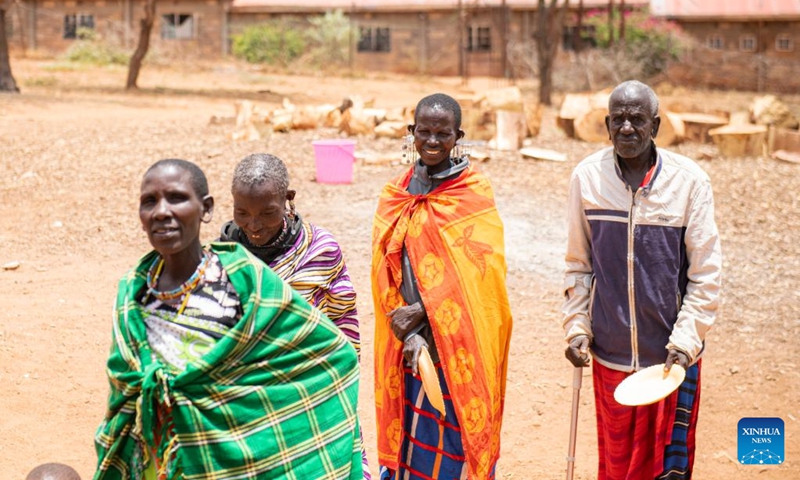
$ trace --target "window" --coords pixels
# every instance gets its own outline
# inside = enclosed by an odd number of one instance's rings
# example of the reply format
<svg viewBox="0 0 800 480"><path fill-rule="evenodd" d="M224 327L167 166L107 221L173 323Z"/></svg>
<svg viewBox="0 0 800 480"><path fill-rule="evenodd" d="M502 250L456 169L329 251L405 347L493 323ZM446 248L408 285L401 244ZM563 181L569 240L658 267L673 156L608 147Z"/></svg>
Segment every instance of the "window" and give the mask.
<svg viewBox="0 0 800 480"><path fill-rule="evenodd" d="M87 29L94 30L94 20L93 15L81 14L70 14L64 16L64 28L63 39L73 39L80 38L79 29Z"/></svg>
<svg viewBox="0 0 800 480"><path fill-rule="evenodd" d="M491 51L491 32L489 27L467 27L467 51Z"/></svg>
<svg viewBox="0 0 800 480"><path fill-rule="evenodd" d="M360 33L357 48L358 52L387 52L391 51L390 32L390 28L368 27L360 27Z"/></svg>
<svg viewBox="0 0 800 480"><path fill-rule="evenodd" d="M161 39L190 39L194 38L194 22L193 15L189 14L163 14L161 20Z"/></svg>
<svg viewBox="0 0 800 480"><path fill-rule="evenodd" d="M740 51L747 52L755 52L756 50L757 44L755 36L751 35L745 35L740 38L740 46L739 44Z"/></svg>
<svg viewBox="0 0 800 480"><path fill-rule="evenodd" d="M711 49L720 50L724 49L724 42L721 36L716 35L712 35L707 38L707 47Z"/></svg>
<svg viewBox="0 0 800 480"><path fill-rule="evenodd" d="M562 49L575 51L577 44L578 26L564 26L562 32ZM594 25L581 25L581 34L582 48L591 48L596 47L596 30Z"/></svg>
<svg viewBox="0 0 800 480"><path fill-rule="evenodd" d="M793 41L791 37L787 34L781 34L777 36L775 46L775 50L781 52L789 52L793 51Z"/></svg>

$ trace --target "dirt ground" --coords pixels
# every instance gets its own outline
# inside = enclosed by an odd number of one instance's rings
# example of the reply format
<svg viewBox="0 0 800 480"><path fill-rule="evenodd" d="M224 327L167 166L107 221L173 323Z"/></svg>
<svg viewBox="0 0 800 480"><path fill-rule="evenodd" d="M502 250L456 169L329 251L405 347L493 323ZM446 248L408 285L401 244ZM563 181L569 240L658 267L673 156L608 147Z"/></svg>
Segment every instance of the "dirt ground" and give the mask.
<svg viewBox="0 0 800 480"><path fill-rule="evenodd" d="M21 262L19 269L0 272L0 479L21 479L37 464L50 461L69 463L85 478L91 478L96 460L91 439L103 415L107 391L104 363L109 349L111 311L118 279L150 247L136 217L139 182L145 168L159 158L178 157L196 161L207 173L217 204L213 222L202 233L210 241L231 214L229 185L234 164L247 154L264 150L278 155L288 163L300 213L331 231L340 241L357 291L364 347L360 410L373 472L377 472L372 384L373 311L369 282L370 225L381 185L406 167L357 165L352 185L326 185L315 183L312 139L336 137L336 131L324 130L267 135L260 141L234 143L227 138L232 127L208 124L212 114L233 115L233 99L249 98L262 108L277 107L285 95L295 104L338 103L346 94L358 93L380 107L411 106L424 95L436 91L460 93L505 85L499 80L474 79L466 86L457 79L395 77L347 78L283 76L225 64L184 69L143 69L140 93L123 93L125 69L71 68L43 61L25 60L12 64L24 94L0 96L0 263ZM800 336L800 166L768 159L721 159L714 147L683 143L674 149L697 159L713 180L725 259L723 310L706 343L695 479L800 479L800 371L794 344ZM524 160L515 153L499 154L479 166L492 181L506 229L509 291L515 324L512 342L499 479L563 479L569 432L572 368L564 358L559 308L565 234L564 212L569 173L579 160L601 146L569 140L555 127L553 109L546 109L542 132L531 144L567 153L567 163ZM781 466L746 466L737 464L737 421L753 416L781 417L786 425L786 462ZM581 399L576 479L593 479L597 463L592 383L586 374ZM693 103L708 109L744 108L755 94L711 92L664 87L662 101ZM400 150L400 142L359 137L357 149ZM800 101L795 97L787 99L796 109Z"/></svg>

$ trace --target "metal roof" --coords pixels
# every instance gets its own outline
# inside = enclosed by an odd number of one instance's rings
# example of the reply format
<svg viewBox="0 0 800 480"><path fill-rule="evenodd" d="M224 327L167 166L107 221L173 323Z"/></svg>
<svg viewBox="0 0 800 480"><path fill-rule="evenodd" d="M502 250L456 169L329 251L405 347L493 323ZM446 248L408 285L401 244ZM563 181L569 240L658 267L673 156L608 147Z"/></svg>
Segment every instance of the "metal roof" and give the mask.
<svg viewBox="0 0 800 480"><path fill-rule="evenodd" d="M368 11L414 11L453 10L459 8L461 3L465 7L498 7L503 4L503 0L441 0L272 0L233 0L231 6L232 10L239 11L284 12L282 13L325 11L339 9L347 11L354 10L361 12ZM516 10L536 10L537 0L505 0L505 4L510 8ZM605 8L608 4L608 0L584 0L584 9ZM626 7L640 7L647 6L650 0L626 0ZM578 0L571 0L570 8L577 9ZM614 5L619 6L620 0L616 0ZM563 0L559 0L558 4L563 4Z"/></svg>
<svg viewBox="0 0 800 480"><path fill-rule="evenodd" d="M800 17L800 0L650 0L650 10L653 15L678 19L683 18L709 19L713 18L726 19L778 19L794 17Z"/></svg>

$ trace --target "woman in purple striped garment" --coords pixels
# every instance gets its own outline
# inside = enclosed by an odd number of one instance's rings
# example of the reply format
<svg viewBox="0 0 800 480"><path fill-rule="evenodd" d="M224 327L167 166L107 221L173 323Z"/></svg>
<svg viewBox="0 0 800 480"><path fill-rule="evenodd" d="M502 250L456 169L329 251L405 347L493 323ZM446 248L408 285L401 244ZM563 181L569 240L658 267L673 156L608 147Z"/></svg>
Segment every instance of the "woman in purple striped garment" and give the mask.
<svg viewBox="0 0 800 480"><path fill-rule="evenodd" d="M329 231L303 220L295 209L294 200L296 191L289 189L289 173L282 160L272 154L256 153L243 158L235 168L231 190L233 198L233 220L224 224L221 230L220 241L238 242L263 261L279 276L311 304L320 310L337 325L360 355L360 336L356 305L356 294L346 268L340 246ZM366 453L362 452L365 479L371 479L368 467Z"/></svg>

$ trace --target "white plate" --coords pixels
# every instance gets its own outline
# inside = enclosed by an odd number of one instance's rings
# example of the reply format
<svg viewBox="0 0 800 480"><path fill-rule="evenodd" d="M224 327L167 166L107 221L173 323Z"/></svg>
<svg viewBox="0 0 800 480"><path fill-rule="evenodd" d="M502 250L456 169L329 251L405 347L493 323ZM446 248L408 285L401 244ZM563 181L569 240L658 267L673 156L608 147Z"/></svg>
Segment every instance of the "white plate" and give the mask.
<svg viewBox="0 0 800 480"><path fill-rule="evenodd" d="M444 419L445 416L445 409L443 396L436 370L427 348L422 348L418 360L418 368L425 392L431 405L439 411Z"/></svg>
<svg viewBox="0 0 800 480"><path fill-rule="evenodd" d="M669 372L664 372L665 364L661 363L641 370L628 377L619 384L615 390L614 395L615 400L622 405L631 406L638 406L652 404L665 398L678 388L685 378L685 371L679 364L674 364Z"/></svg>

